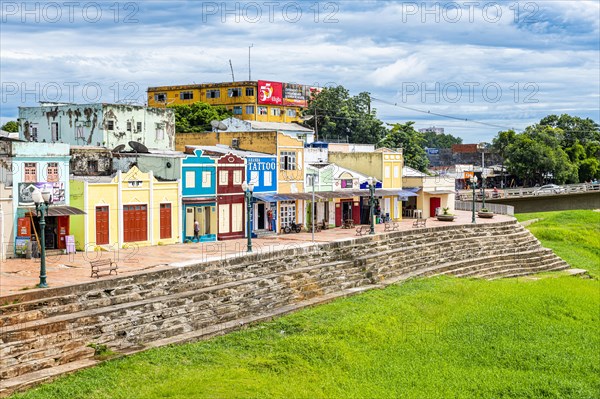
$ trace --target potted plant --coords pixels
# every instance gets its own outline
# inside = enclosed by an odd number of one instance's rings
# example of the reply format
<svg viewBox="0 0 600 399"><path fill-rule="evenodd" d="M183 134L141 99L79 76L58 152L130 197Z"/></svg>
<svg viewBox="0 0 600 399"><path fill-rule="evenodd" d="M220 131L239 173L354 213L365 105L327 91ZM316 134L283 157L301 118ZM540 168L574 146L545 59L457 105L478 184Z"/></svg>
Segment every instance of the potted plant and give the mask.
<svg viewBox="0 0 600 399"><path fill-rule="evenodd" d="M478 211L478 217L483 218L493 218L494 214L494 213L490 211L486 208L482 208L482 209Z"/></svg>
<svg viewBox="0 0 600 399"><path fill-rule="evenodd" d="M456 216L452 214L449 213L449 208L447 207L442 209L443 213L436 216L438 221L452 221L454 220Z"/></svg>

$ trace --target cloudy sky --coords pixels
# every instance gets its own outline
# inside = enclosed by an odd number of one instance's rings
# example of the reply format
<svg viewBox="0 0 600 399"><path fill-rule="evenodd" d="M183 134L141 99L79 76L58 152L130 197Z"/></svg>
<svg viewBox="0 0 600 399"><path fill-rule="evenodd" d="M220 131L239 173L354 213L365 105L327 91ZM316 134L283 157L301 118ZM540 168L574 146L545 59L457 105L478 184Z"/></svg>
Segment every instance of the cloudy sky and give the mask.
<svg viewBox="0 0 600 399"><path fill-rule="evenodd" d="M231 81L230 61L237 81L249 78L248 48L251 44L251 78L316 85L343 85L354 94L370 91L380 118L387 122L416 121L417 127L439 126L469 142L489 140L500 130L510 128L521 129L548 114L567 113L600 121L600 6L598 1L525 1L495 2L299 1L213 2L191 1L90 2L84 1L30 2L1 0L0 41L1 121L16 119L19 106L31 106L42 100L84 102L145 101L147 86Z"/></svg>

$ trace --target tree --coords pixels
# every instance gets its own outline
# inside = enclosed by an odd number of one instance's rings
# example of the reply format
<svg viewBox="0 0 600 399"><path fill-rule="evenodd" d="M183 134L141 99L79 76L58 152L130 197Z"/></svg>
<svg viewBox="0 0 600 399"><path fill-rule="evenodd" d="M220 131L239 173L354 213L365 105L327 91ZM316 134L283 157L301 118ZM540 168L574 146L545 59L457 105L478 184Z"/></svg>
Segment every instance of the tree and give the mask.
<svg viewBox="0 0 600 399"><path fill-rule="evenodd" d="M443 134L445 133L438 134L432 131L427 131L423 133L424 141L424 146L428 148L451 148L455 144L462 144L463 141L462 138L453 136L450 134Z"/></svg>
<svg viewBox="0 0 600 399"><path fill-rule="evenodd" d="M548 126L561 129L564 134L562 145L565 147L569 147L573 145L578 141L583 145L584 145L592 141L600 141L600 126L591 119L589 118L584 119L566 114L562 114L561 116L554 115L550 115L542 119L539 124L543 126Z"/></svg>
<svg viewBox="0 0 600 399"><path fill-rule="evenodd" d="M305 117L314 117L304 123L315 130L315 122L318 136L327 140L336 140L358 143L375 144L385 135L386 129L383 123L376 116L376 110L371 109L371 98L369 93L365 92L360 93L356 96L350 96L349 91L342 86L326 87L310 101L307 108L304 112Z"/></svg>
<svg viewBox="0 0 600 399"><path fill-rule="evenodd" d="M522 179L527 185L542 184L549 180L555 180L558 184L576 182L578 178L577 167L570 160L568 155L561 146L561 141L564 135L561 129L540 125L534 125L526 128L525 132L514 136L513 141L506 147L507 165L509 171Z"/></svg>
<svg viewBox="0 0 600 399"><path fill-rule="evenodd" d="M550 115L541 119L540 123L527 127L523 133L517 134L513 130L499 132L493 142L493 148L505 161L509 171L524 181L531 184L540 183L550 180L560 183L569 183L582 182L600 178L600 126L592 120L564 114L560 116Z"/></svg>
<svg viewBox="0 0 600 399"><path fill-rule="evenodd" d="M507 155L507 150L509 145L515 141L516 132L513 130L499 132L497 136L493 139L491 148L495 153L499 154L502 160L501 167L502 165L502 178L503 186L506 186L505 175L505 162Z"/></svg>
<svg viewBox="0 0 600 399"><path fill-rule="evenodd" d="M232 116L231 112L222 106L215 106L202 102L196 102L188 105L172 105L168 107L174 109L175 115L176 133L186 133L211 131L212 129L210 122L214 120L222 120Z"/></svg>
<svg viewBox="0 0 600 399"><path fill-rule="evenodd" d="M397 123L393 125L387 134L379 143L382 146L393 149L402 147L405 164L406 165L420 171L425 172L429 163L424 147L425 140L422 133L418 132L413 128L414 122L410 121L404 124Z"/></svg>
<svg viewBox="0 0 600 399"><path fill-rule="evenodd" d="M7 132L14 133L18 132L18 123L15 121L10 121L6 123L0 128L0 129L5 131Z"/></svg>

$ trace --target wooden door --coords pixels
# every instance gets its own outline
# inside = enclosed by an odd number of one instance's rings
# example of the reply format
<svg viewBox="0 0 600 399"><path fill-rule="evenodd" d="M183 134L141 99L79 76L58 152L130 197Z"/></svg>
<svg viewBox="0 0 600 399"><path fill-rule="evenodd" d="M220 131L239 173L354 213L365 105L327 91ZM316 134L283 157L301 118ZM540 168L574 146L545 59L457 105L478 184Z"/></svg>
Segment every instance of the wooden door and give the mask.
<svg viewBox="0 0 600 399"><path fill-rule="evenodd" d="M205 221L204 207L196 207L195 210L195 219L198 223L199 227L198 236L202 236L206 234Z"/></svg>
<svg viewBox="0 0 600 399"><path fill-rule="evenodd" d="M185 228L185 233L186 237L193 237L194 235L194 216L195 208L193 207L186 207Z"/></svg>
<svg viewBox="0 0 600 399"><path fill-rule="evenodd" d="M430 217L434 217L436 216L435 212L436 208L442 207L441 206L441 198L437 197L431 197L430 200Z"/></svg>
<svg viewBox="0 0 600 399"><path fill-rule="evenodd" d="M126 242L147 241L147 205L125 205L123 208L124 232L124 241Z"/></svg>
<svg viewBox="0 0 600 399"><path fill-rule="evenodd" d="M96 245L104 245L109 244L109 206L97 206L95 211L96 213Z"/></svg>
<svg viewBox="0 0 600 399"><path fill-rule="evenodd" d="M337 227L342 226L342 204L341 202L337 202L336 204L335 202L335 226Z"/></svg>
<svg viewBox="0 0 600 399"><path fill-rule="evenodd" d="M160 204L160 239L169 239L172 237L171 214L171 203Z"/></svg>
<svg viewBox="0 0 600 399"><path fill-rule="evenodd" d="M355 225L359 225L360 223L360 206L358 201L357 201L353 203L352 214L352 218Z"/></svg>

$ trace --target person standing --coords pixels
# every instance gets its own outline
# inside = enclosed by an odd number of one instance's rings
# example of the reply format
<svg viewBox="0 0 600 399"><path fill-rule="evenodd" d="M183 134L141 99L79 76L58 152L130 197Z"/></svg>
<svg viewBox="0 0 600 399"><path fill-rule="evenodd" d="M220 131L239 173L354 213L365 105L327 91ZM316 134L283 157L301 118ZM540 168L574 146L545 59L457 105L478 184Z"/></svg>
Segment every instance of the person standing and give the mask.
<svg viewBox="0 0 600 399"><path fill-rule="evenodd" d="M194 222L194 239L197 240L199 239L199 235L200 227L199 223L196 219Z"/></svg>

